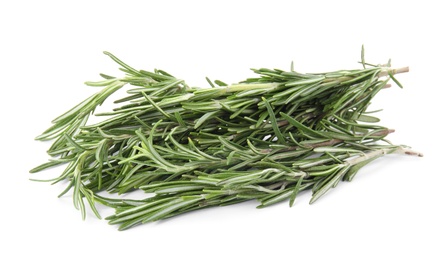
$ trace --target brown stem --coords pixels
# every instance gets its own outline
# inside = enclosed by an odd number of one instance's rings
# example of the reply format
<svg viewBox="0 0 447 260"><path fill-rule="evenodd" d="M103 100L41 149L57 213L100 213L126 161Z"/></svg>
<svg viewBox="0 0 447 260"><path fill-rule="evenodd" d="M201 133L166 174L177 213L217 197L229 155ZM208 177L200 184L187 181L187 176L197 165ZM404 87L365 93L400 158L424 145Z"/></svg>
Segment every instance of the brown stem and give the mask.
<svg viewBox="0 0 447 260"><path fill-rule="evenodd" d="M310 149L314 149L319 147L328 146L332 146L343 142L343 140L339 139L331 139L329 140L317 143L309 144L304 145ZM385 136L391 133L395 132L395 130L393 129L384 129L382 130L374 133L369 136ZM300 146L292 146L285 148L278 151L278 153L296 150L298 148L300 148ZM275 149L270 148L268 149L263 149L259 152L265 153L269 153L273 151Z"/></svg>
<svg viewBox="0 0 447 260"><path fill-rule="evenodd" d="M386 129L382 130L372 134L371 136L380 136L387 135L391 133L393 133L396 131L393 129Z"/></svg>
<svg viewBox="0 0 447 260"><path fill-rule="evenodd" d="M378 74L378 77L381 77L389 75L391 73L393 75L401 73L404 73L409 72L409 67L407 67L409 66L395 69L388 69L383 71Z"/></svg>
<svg viewBox="0 0 447 260"><path fill-rule="evenodd" d="M371 151L366 153L362 156L356 156L345 160L345 163L349 165L355 165L364 161L371 160L369 159L377 158L384 155L393 153L400 154L412 155L414 156L423 157L423 154L412 150L406 147L399 146L401 147L393 148L387 148Z"/></svg>
<svg viewBox="0 0 447 260"><path fill-rule="evenodd" d="M423 157L423 154L419 152L412 150L408 148L401 148L399 152L403 154L414 156Z"/></svg>

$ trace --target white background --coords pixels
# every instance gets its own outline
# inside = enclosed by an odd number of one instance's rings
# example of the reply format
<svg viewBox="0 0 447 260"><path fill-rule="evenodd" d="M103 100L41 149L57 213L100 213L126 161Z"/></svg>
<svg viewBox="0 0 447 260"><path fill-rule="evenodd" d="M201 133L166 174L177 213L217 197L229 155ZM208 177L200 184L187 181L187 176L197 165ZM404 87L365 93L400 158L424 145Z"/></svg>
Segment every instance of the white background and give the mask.
<svg viewBox="0 0 447 260"><path fill-rule="evenodd" d="M446 69L445 8L435 1L332 1L253 1L48 1L2 1L0 5L1 161L0 257L4 259L303 259L447 259L445 246L447 234L445 146ZM107 50L139 69L164 69L194 85L205 86L205 76L233 83L252 75L248 68L269 67L288 69L291 60L295 60L295 69L302 72L319 72L331 70L359 68L360 50L362 43L366 49L366 60L372 63L385 63L391 57L395 67L410 66L410 73L398 76L405 89L394 86L380 93L374 101L373 108L385 108L380 114L382 124L397 130L389 139L397 144L407 144L426 155L422 158L391 156L379 160L361 170L352 183L343 183L312 206L307 205L311 193L301 193L292 209L286 202L261 210L255 209L256 202L204 210L122 232L89 214L83 222L80 213L73 208L70 194L60 199L56 197L65 186L28 181L30 177L43 178L56 176L59 170L29 176L28 169L48 160L45 152L49 144L36 142L33 138L47 128L53 118L96 91L82 84L87 80L99 80L98 72L119 75L116 65L101 52ZM104 216L112 213L101 207Z"/></svg>

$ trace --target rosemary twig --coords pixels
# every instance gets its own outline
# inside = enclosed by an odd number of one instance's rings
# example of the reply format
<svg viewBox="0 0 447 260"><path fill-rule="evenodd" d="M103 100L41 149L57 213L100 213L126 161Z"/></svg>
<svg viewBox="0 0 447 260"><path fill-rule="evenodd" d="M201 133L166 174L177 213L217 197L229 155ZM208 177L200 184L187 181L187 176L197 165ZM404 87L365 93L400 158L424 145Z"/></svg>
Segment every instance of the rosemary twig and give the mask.
<svg viewBox="0 0 447 260"><path fill-rule="evenodd" d="M183 81L161 70L149 71L134 69L109 53L105 53L121 66L126 75L121 79L102 74L104 81L86 83L91 86L102 87L100 91L54 120L53 126L35 139L42 140L55 140L48 152L54 159L31 170L37 172L57 165L66 164L66 170L51 182L69 181L68 187L61 195L73 189L73 204L85 215L84 198L99 218L95 202L117 209L115 214L107 218L111 224L120 224L121 230L143 223L155 221L206 207L227 205L253 199L259 200L261 208L288 199L291 206L300 190L313 189L311 204L325 194L341 180L351 180L360 168L385 154L396 153L422 156L406 147L393 145L383 138L395 131L375 124L380 120L366 112L372 98L392 80L400 86L394 75L408 71L408 68L395 69L367 64L362 53L363 69L310 74L274 69L253 70L259 76L231 85L207 79L212 88L191 88ZM88 118L109 96L125 85L133 86L127 96L115 101L121 105L112 111L96 115L109 117L95 124L88 124ZM139 188L156 196L141 200L128 200L112 199L97 195L102 191L125 193Z"/></svg>

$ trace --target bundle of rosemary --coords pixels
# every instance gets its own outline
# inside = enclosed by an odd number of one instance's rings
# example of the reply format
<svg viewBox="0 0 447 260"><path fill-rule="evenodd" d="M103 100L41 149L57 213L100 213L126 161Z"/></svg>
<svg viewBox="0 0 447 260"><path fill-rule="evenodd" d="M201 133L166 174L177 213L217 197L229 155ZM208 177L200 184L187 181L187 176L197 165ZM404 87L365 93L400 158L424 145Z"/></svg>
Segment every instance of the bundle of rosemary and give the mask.
<svg viewBox="0 0 447 260"><path fill-rule="evenodd" d="M66 164L66 168L59 177L49 180L53 183L67 181L68 185L60 197L72 189L74 206L80 210L85 219L85 200L96 215L100 217L94 203L100 203L115 209L117 213L107 218L111 224L120 224L120 231L139 224L159 220L206 207L227 205L254 199L260 202L259 209L287 199L291 207L299 192L308 189L313 190L311 204L338 184L340 180L352 180L358 170L370 162L386 154L397 153L422 156L406 147L393 145L384 138L394 130L377 125L378 119L366 111L372 98L392 80L401 86L393 75L408 71L408 68L392 69L390 65L373 65L364 62L362 50L363 69L307 74L299 73L293 70L263 69L253 70L258 76L230 86L221 81L209 81L211 88L194 88L162 70L148 71L134 69L106 51L105 53L121 66L125 75L122 79L100 74L105 79L98 82L86 82L88 86L103 87L100 91L52 121L53 125L35 139L40 140L55 140L47 152L53 159L31 170L32 173L54 166ZM96 124L88 124L89 117L112 93L129 84L128 95L114 102L122 105L109 112L97 114L106 118ZM140 189L150 194L147 199L137 200L108 198L98 194L104 191L121 194L130 192Z"/></svg>

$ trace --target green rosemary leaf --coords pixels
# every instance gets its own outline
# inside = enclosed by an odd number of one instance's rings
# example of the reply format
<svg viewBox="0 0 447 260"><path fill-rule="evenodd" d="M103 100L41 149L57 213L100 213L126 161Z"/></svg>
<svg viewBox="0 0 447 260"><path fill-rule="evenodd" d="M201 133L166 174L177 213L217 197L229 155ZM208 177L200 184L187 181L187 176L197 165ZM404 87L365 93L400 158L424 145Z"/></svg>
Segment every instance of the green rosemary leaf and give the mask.
<svg viewBox="0 0 447 260"><path fill-rule="evenodd" d="M287 87L297 86L302 85L306 85L323 81L326 78L323 76L316 76L316 77L304 80L298 80L287 83L284 85Z"/></svg>
<svg viewBox="0 0 447 260"><path fill-rule="evenodd" d="M208 82L211 87L211 88L215 88L215 86L211 80L207 77L206 78L207 83Z"/></svg>
<svg viewBox="0 0 447 260"><path fill-rule="evenodd" d="M139 72L123 62L112 54L106 51L103 52L103 53L108 56L117 63L127 70L132 74L137 76L142 75Z"/></svg>
<svg viewBox="0 0 447 260"><path fill-rule="evenodd" d="M267 100L263 97L262 100L265 102L272 126L276 136L278 139L280 143L285 144L286 142L283 136L283 135L279 129L275 114L271 106Z"/></svg>
<svg viewBox="0 0 447 260"><path fill-rule="evenodd" d="M113 79L116 77L110 76L102 73L98 74L105 79Z"/></svg>
<svg viewBox="0 0 447 260"><path fill-rule="evenodd" d="M181 201L181 199L175 199L173 202L173 198L165 198L167 199L162 199L159 201L150 202L146 204L132 208L123 212L129 212L130 210L134 210L132 213L126 214L122 216L118 216L119 213L109 218L109 224L117 224L125 222L129 220L136 219L140 219L139 223L140 222L147 217L146 216L152 212L157 211L157 210L170 205L171 204ZM142 207L145 206L144 208Z"/></svg>
<svg viewBox="0 0 447 260"><path fill-rule="evenodd" d="M77 152L82 152L86 150L78 144L73 140L72 140L70 136L68 136L65 132L64 135L63 135L65 139L66 139L68 143L74 147Z"/></svg>
<svg viewBox="0 0 447 260"><path fill-rule="evenodd" d="M327 138L329 137L325 134L320 133L322 132L318 132L304 125L288 115L282 112L280 112L280 115L286 119L289 123L297 128L304 133L314 137L315 138Z"/></svg>
<svg viewBox="0 0 447 260"><path fill-rule="evenodd" d="M401 88L403 88L402 84L395 78L391 72L392 71L387 72L390 74L388 74L391 79Z"/></svg>
<svg viewBox="0 0 447 260"><path fill-rule="evenodd" d="M299 192L301 187L301 184L304 178L304 175L302 175L298 180L293 191L290 196L290 199L289 206L292 207Z"/></svg>
<svg viewBox="0 0 447 260"><path fill-rule="evenodd" d="M229 85L219 80L215 80L214 83L215 83L219 86L221 87L226 86L227 86Z"/></svg>
<svg viewBox="0 0 447 260"><path fill-rule="evenodd" d="M361 52L361 62L363 66L364 69L366 69L365 63L364 50L364 45L362 45Z"/></svg>
<svg viewBox="0 0 447 260"><path fill-rule="evenodd" d="M171 198L162 198L160 199L151 201L129 209L113 215L113 219L117 219L122 217L125 216L133 216L126 219L130 219L136 216L140 216L145 214L143 210L149 209L153 210L151 209L156 206L172 200ZM138 213L138 215L132 215L136 213Z"/></svg>
<svg viewBox="0 0 447 260"><path fill-rule="evenodd" d="M226 147L232 151L236 151L241 152L245 149L244 148L220 136L218 136L219 141L222 143L224 147Z"/></svg>
<svg viewBox="0 0 447 260"><path fill-rule="evenodd" d="M290 188L288 189L287 189L280 191L276 194L271 195L266 197L261 200L261 205L257 206L257 208L263 208L282 201L285 200L291 196L293 192L293 190L294 189Z"/></svg>
<svg viewBox="0 0 447 260"><path fill-rule="evenodd" d="M165 187L154 190L154 193L159 194L165 194L182 192L186 191L199 190L201 191L204 187L203 185L198 185L192 184L182 185L184 184L177 186Z"/></svg>
<svg viewBox="0 0 447 260"><path fill-rule="evenodd" d="M72 116L79 114L83 108L93 100L96 98L97 94L94 94L83 101L74 107L58 117L51 122L57 124L55 123L61 122L67 119L72 118ZM44 132L45 134L48 130Z"/></svg>
<svg viewBox="0 0 447 260"><path fill-rule="evenodd" d="M313 194L311 199L309 203L310 204L314 203L317 200L322 196L328 192L334 185L336 183L341 179L342 179L345 174L349 171L350 167L347 167L345 166L339 170L337 174L330 178L330 181L329 181L323 186L319 189Z"/></svg>
<svg viewBox="0 0 447 260"><path fill-rule="evenodd" d="M29 171L31 173L36 173L46 169L52 167L62 164L67 163L63 161L54 160L56 161L50 161L40 165L34 168Z"/></svg>
<svg viewBox="0 0 447 260"><path fill-rule="evenodd" d="M171 205L151 214L144 219L143 218L142 223L145 223L153 221L158 220L171 213L183 207L190 206L188 205L194 204L203 199L202 195L197 197L189 198L184 197L178 202L172 205Z"/></svg>
<svg viewBox="0 0 447 260"><path fill-rule="evenodd" d="M360 121L370 123L376 123L380 121L380 119L376 117L371 116L363 114L357 117L357 120Z"/></svg>
<svg viewBox="0 0 447 260"><path fill-rule="evenodd" d="M373 161L383 155L381 154L378 155L369 159L363 161L351 167L350 168L345 177L345 180L349 181L353 181L352 180L360 169L364 166Z"/></svg>
<svg viewBox="0 0 447 260"><path fill-rule="evenodd" d="M155 133L157 126L163 121L159 120L153 127L149 136L149 139L146 139L140 130L137 130L136 133L142 141L143 149L145 149L152 160L161 165L166 167L170 167L174 168L175 166L168 162L160 156L160 155L154 148L152 144L153 144L153 137Z"/></svg>
<svg viewBox="0 0 447 260"><path fill-rule="evenodd" d="M90 207L95 215L98 219L101 219L101 217L95 205L93 192L90 190L86 190L85 188L81 187L81 192L87 200L87 203L88 201ZM84 217L85 219L85 216Z"/></svg>
<svg viewBox="0 0 447 260"><path fill-rule="evenodd" d="M144 97L145 97L147 101L149 101L154 108L155 108L163 115L168 119L172 119L172 116L168 114L162 109L150 98L143 92L142 93Z"/></svg>
<svg viewBox="0 0 447 260"><path fill-rule="evenodd" d="M58 199L59 198L63 196L72 188L74 184L74 180L73 180L69 182L69 186L68 184L67 187L58 195Z"/></svg>
<svg viewBox="0 0 447 260"><path fill-rule="evenodd" d="M205 121L211 118L212 118L220 112L218 111L214 111L212 112L208 112L204 114L197 120L195 125L194 126L195 129L199 128Z"/></svg>
<svg viewBox="0 0 447 260"><path fill-rule="evenodd" d="M315 171L309 172L309 176L328 176L339 170L342 165L338 165L332 166L332 165L328 168L330 169Z"/></svg>

